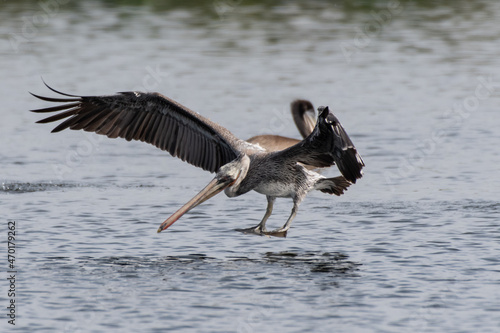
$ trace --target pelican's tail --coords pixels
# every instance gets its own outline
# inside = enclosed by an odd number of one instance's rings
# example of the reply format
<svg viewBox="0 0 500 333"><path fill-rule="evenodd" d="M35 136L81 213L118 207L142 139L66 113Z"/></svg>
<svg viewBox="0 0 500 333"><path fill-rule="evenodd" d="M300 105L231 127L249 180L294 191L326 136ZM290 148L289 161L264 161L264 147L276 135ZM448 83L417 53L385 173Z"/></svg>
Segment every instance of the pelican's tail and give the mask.
<svg viewBox="0 0 500 333"><path fill-rule="evenodd" d="M342 176L331 178L324 178L319 180L315 185L315 189L319 190L325 193L334 194L338 196L342 195L352 183L348 181Z"/></svg>

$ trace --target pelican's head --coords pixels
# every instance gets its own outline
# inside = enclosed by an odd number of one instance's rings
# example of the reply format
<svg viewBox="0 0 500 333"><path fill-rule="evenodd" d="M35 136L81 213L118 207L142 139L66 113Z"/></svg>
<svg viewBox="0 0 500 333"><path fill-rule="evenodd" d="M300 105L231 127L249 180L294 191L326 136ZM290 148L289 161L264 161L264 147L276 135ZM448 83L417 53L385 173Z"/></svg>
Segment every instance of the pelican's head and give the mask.
<svg viewBox="0 0 500 333"><path fill-rule="evenodd" d="M250 158L246 154L242 154L236 159L231 162L224 165L219 169L217 173L216 178L222 180L227 179L230 181L229 185L225 187L225 194L229 197L233 197L237 196L236 190L237 191L243 179L246 177L250 163Z"/></svg>
<svg viewBox="0 0 500 333"><path fill-rule="evenodd" d="M193 208L204 202L224 190L227 196L232 197L237 195L236 192L241 182L246 176L250 162L249 156L242 154L237 158L219 168L214 179L201 191L159 226L158 233L166 229L179 219L180 217Z"/></svg>

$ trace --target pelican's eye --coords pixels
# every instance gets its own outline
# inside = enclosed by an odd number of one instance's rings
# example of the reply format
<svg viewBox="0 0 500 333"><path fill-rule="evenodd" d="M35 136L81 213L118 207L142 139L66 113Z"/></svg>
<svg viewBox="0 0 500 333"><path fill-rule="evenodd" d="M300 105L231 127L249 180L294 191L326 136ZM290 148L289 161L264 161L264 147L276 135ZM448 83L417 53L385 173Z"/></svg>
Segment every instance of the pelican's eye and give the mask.
<svg viewBox="0 0 500 333"><path fill-rule="evenodd" d="M224 176L223 181L226 182L230 182L228 186L232 186L237 180L240 177L241 171L240 169L235 177L228 175Z"/></svg>

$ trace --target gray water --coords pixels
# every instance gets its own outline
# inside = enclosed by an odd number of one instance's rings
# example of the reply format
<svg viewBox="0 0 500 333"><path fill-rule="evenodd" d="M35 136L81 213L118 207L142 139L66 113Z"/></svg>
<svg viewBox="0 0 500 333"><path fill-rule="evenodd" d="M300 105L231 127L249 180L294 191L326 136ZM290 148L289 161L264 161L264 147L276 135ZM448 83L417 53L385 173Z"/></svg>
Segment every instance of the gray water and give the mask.
<svg viewBox="0 0 500 333"><path fill-rule="evenodd" d="M251 2L241 1L189 2L188 6L158 1L117 5L113 1L53 2L20 1L0 3L1 106L0 111L0 205L3 249L0 300L2 332L14 328L8 323L7 222L16 222L16 330L22 332L500 332L500 185L499 176L500 112L500 2L494 1L399 2L390 9L385 1L343 2ZM159 91L225 126L240 138L269 133L299 138L289 114L289 103L296 98L310 99L316 106L329 105L343 124L366 162L365 176L340 198L312 192L304 201L286 239L251 236L233 231L258 223L265 212L266 198L254 192L231 200L221 194L187 214L167 231L157 235L157 226L211 180L212 176L144 143L110 139L77 131L49 134L54 126L34 124L41 116L27 111L52 105L29 96L28 91L51 96L40 77L57 89L73 94L94 95L133 90ZM288 216L292 201L278 198L269 226L281 226ZM338 175L333 168L324 174Z"/></svg>

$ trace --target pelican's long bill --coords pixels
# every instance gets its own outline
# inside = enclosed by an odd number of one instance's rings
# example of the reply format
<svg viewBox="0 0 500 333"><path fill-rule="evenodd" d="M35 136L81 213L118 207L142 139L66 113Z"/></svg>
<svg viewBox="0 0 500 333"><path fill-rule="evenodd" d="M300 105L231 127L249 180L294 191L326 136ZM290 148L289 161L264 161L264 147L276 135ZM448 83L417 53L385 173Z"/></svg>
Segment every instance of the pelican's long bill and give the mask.
<svg viewBox="0 0 500 333"><path fill-rule="evenodd" d="M169 227L179 219L183 215L189 211L193 208L204 202L219 193L234 182L233 179L219 179L216 176L207 186L194 197L184 205L172 215L161 224L157 232L159 233Z"/></svg>

